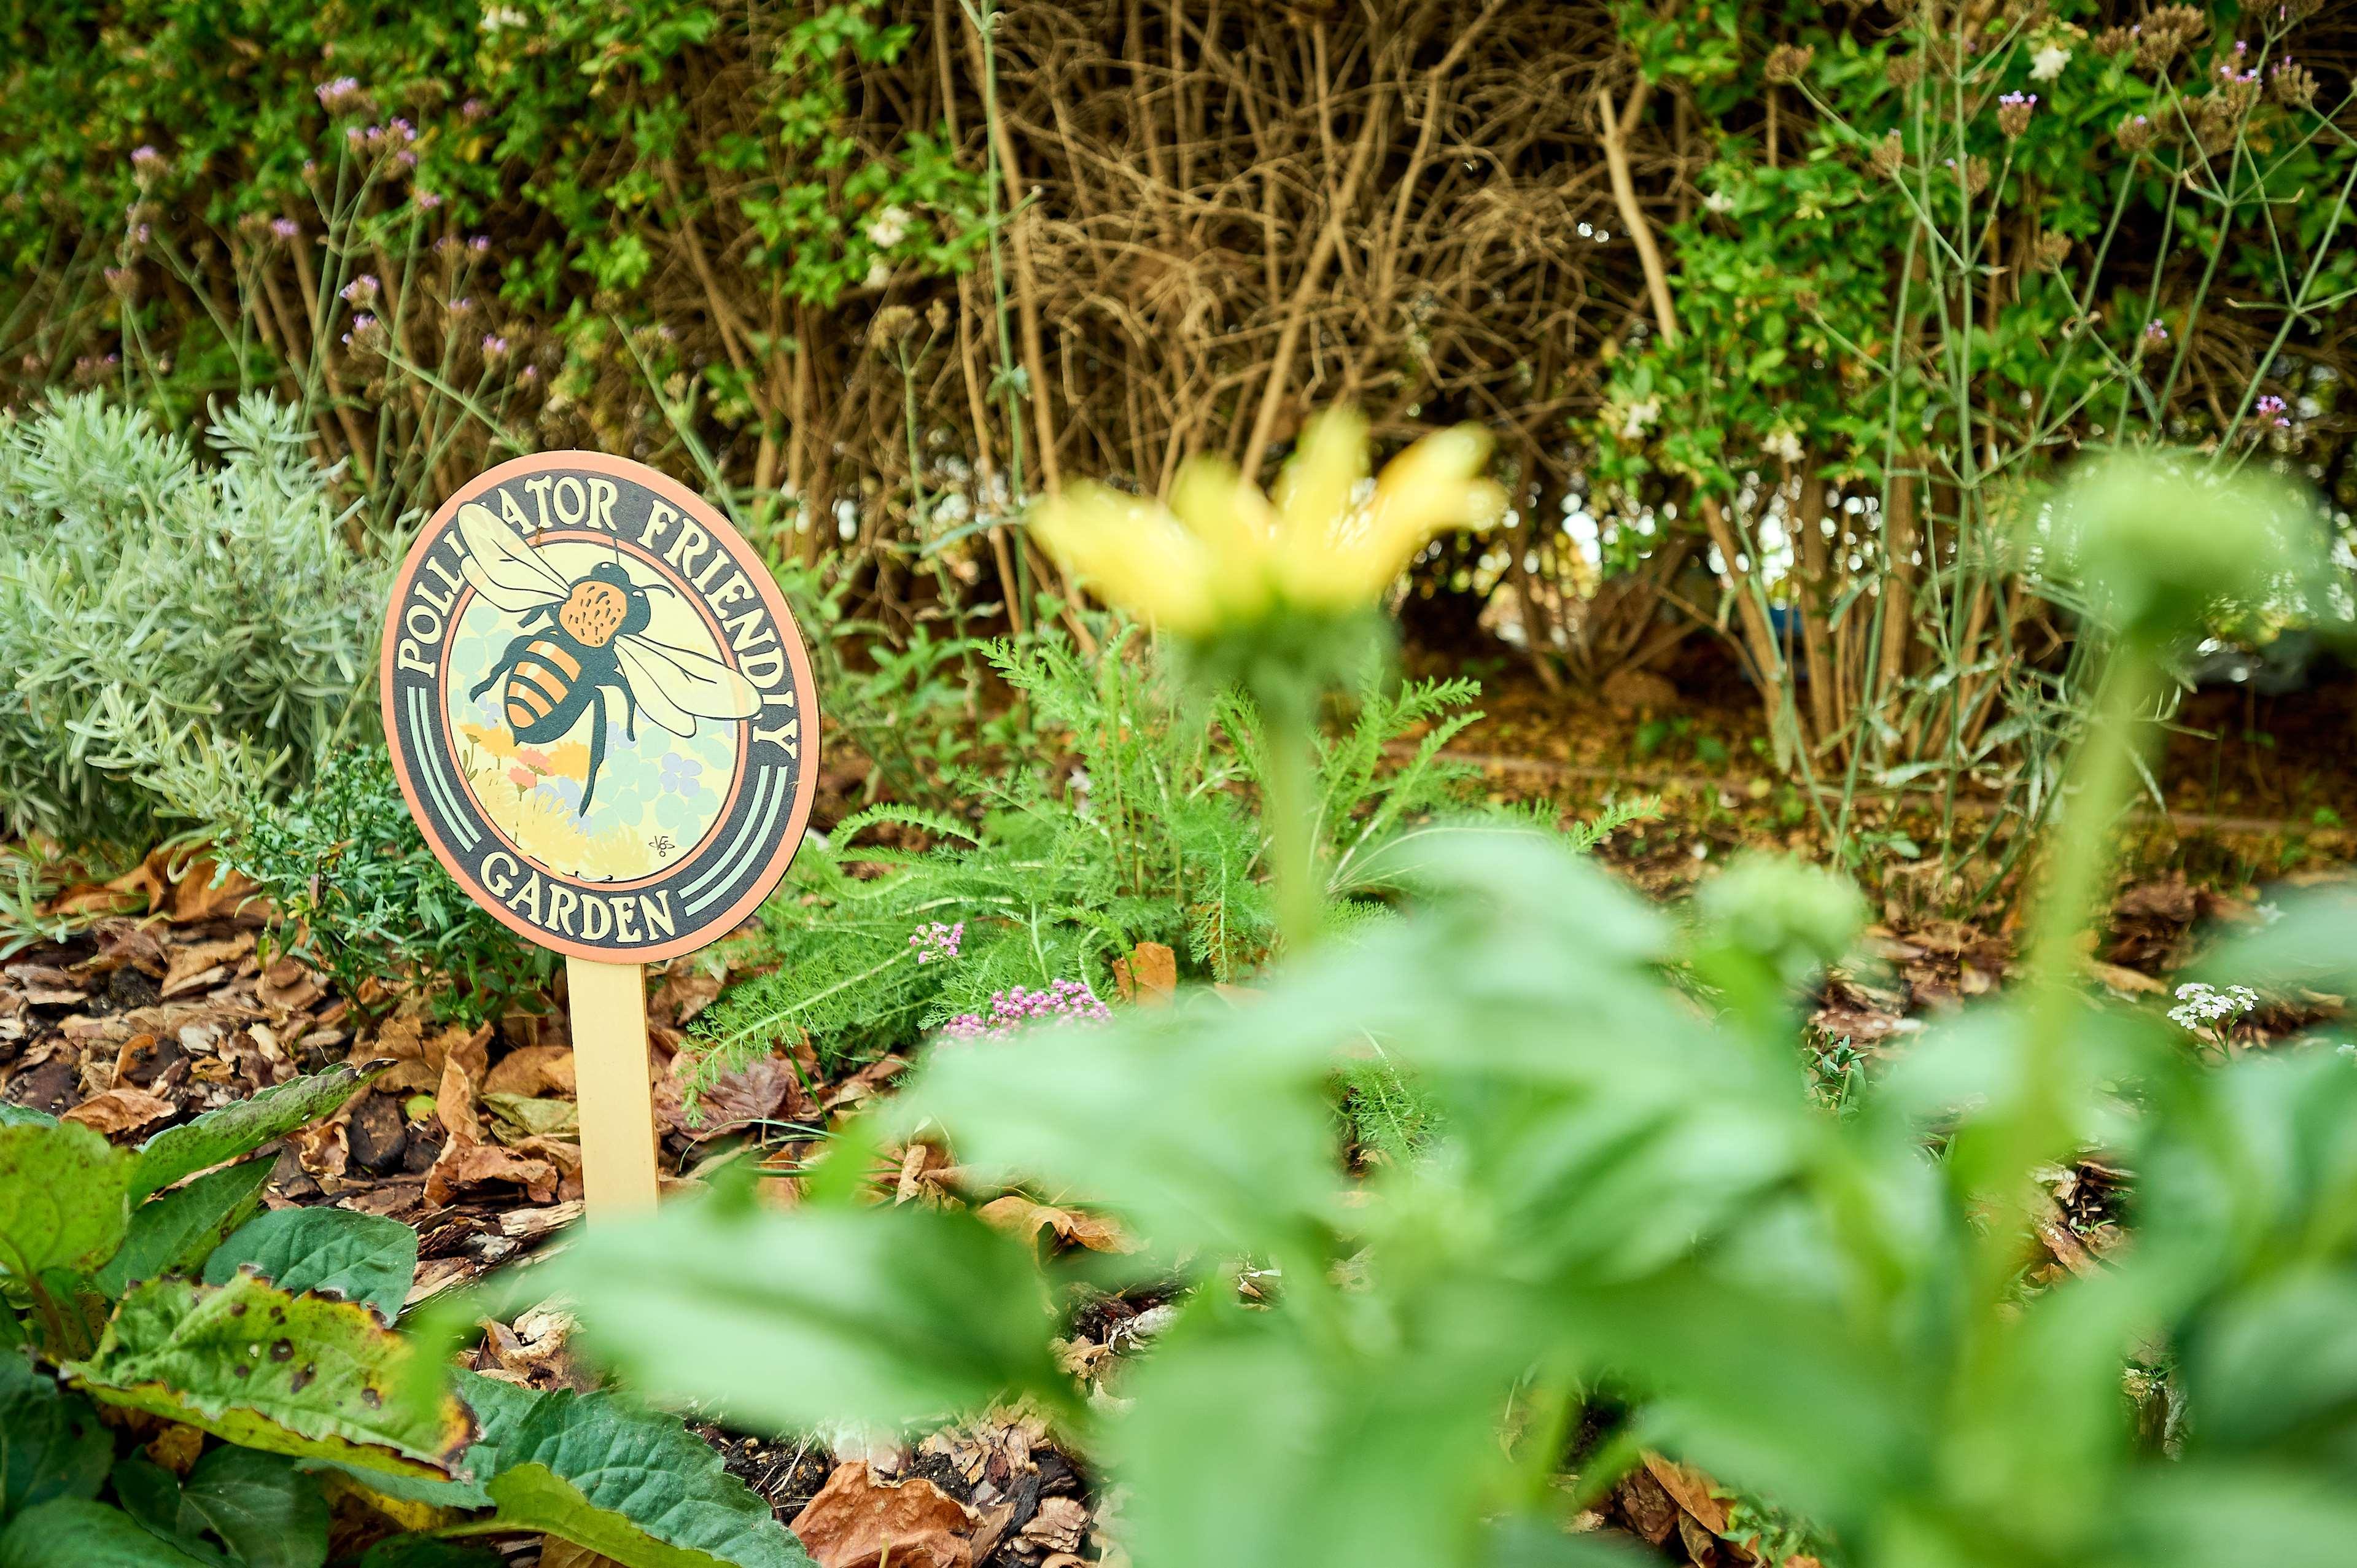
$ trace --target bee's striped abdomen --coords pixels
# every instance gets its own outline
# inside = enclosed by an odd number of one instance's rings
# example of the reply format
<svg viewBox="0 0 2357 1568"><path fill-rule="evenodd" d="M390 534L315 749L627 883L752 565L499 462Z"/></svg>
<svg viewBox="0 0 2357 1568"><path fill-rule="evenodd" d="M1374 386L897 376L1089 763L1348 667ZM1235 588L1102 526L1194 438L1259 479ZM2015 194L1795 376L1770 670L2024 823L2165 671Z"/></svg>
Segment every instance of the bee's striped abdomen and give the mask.
<svg viewBox="0 0 2357 1568"><path fill-rule="evenodd" d="M546 639L535 639L513 665L504 693L504 707L511 729L520 732L542 719L562 703L582 670L579 661L557 643Z"/></svg>

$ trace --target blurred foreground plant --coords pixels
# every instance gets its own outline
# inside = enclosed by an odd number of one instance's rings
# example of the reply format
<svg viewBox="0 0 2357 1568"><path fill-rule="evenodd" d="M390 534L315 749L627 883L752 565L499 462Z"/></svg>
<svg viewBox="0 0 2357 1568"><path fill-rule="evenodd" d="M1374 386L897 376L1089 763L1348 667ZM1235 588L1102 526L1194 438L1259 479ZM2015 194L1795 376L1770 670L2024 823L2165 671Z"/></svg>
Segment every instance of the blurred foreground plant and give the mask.
<svg viewBox="0 0 2357 1568"><path fill-rule="evenodd" d="M1811 1096L1797 990L1850 943L1862 906L1830 875L1763 859L1712 886L1686 941L1656 912L1540 834L1474 829L1413 835L1383 851L1383 874L1418 890L1411 915L1323 947L1243 1005L1206 993L1116 1023L939 1048L913 1087L842 1139L791 1213L730 1193L640 1224L594 1229L518 1289L577 1298L589 1345L650 1393L705 1400L759 1427L920 1422L1025 1396L1125 1487L1118 1541L1143 1568L1595 1563L1624 1559L1566 1526L1648 1450L1663 1450L1811 1522L1833 1562L1888 1568L2147 1568L2357 1558L2357 1061L2328 1049L2287 1049L2205 1071L2155 1017L2102 1005L2080 984L2077 943L2147 724L2122 698L2082 762L2027 987L1935 1030L1835 1114ZM2266 496L2222 491L2240 551L2167 555L2174 509L2203 500L2140 469L2101 474L2062 499L2057 539L2114 607L2117 690L2140 692L2190 600L2288 592L2319 557L2299 514ZM1028 1249L965 1213L866 1202L868 1165L884 1137L945 1136L969 1185L1006 1181L1112 1209L1140 1250L1039 1272ZM2138 1177L2133 1244L2086 1277L2033 1285L2032 1173L2093 1144ZM1167 1283L1189 1282L1176 1323L1095 1402L1056 1369L1060 1286ZM1437 1110L1430 1142L1351 1188L1333 1136L1332 1084L1372 1050L1409 1064ZM2353 971L2347 912L2336 929L2287 918L2233 967L2255 984L2287 954L2308 961L2304 983ZM2175 1419L2141 1423L2128 1390L2158 1384ZM1663 973L1680 960L1717 1010L1700 1011ZM1238 1299L1244 1267L1269 1305Z"/></svg>

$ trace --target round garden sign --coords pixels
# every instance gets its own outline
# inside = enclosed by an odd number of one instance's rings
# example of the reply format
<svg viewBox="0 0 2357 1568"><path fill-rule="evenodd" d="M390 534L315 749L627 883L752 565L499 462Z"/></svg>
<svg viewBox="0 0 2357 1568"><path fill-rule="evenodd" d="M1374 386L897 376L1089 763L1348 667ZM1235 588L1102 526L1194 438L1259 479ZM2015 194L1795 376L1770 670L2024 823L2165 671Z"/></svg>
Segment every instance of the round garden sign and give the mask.
<svg viewBox="0 0 2357 1568"><path fill-rule="evenodd" d="M470 897L521 935L568 957L590 1203L601 1206L590 1054L615 1008L627 1009L636 1096L643 1103L646 1057L638 965L691 952L737 927L779 882L804 831L815 786L816 698L804 647L780 594L757 552L705 502L657 471L596 453L559 452L516 459L482 474L447 499L418 536L396 577L383 638L381 688L384 726L400 784L430 847ZM636 1197L652 1197L651 1144L631 1108L621 1112L630 1144L648 1144Z"/></svg>

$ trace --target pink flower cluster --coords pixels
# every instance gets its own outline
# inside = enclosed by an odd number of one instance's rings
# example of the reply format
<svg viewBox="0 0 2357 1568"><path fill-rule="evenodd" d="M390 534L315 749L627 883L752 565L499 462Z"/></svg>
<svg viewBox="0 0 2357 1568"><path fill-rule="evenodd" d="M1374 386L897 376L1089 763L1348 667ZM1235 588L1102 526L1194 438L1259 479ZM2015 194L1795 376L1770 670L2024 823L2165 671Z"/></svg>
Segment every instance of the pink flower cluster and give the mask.
<svg viewBox="0 0 2357 1568"><path fill-rule="evenodd" d="M936 921L919 928L910 934L909 940L910 947L916 950L916 962L922 964L941 960L955 959L959 953L963 929L963 921L952 925Z"/></svg>
<svg viewBox="0 0 2357 1568"><path fill-rule="evenodd" d="M317 84L315 91L323 107L331 114L342 114L365 106L366 97L356 79L346 75Z"/></svg>
<svg viewBox="0 0 2357 1568"><path fill-rule="evenodd" d="M2291 424L2285 400L2279 396L2269 394L2258 399L2255 406L2257 413L2263 418L2271 419L2276 428L2289 429Z"/></svg>
<svg viewBox="0 0 2357 1568"><path fill-rule="evenodd" d="M1059 980L1040 991L1019 987L994 994L988 1015L967 1014L955 1016L942 1027L938 1038L946 1041L1004 1040L1028 1026L1043 1025L1064 1026L1109 1022L1112 1013L1083 982Z"/></svg>

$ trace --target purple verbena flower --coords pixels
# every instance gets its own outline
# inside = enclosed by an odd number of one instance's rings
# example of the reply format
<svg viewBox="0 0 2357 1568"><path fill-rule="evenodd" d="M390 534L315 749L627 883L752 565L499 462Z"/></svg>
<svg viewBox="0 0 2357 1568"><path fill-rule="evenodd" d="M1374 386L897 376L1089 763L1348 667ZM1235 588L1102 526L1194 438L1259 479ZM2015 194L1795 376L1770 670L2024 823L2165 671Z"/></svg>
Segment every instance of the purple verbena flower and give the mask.
<svg viewBox="0 0 2357 1568"><path fill-rule="evenodd" d="M1000 1040L1013 1037L1018 1031L1031 1026L1063 1026L1109 1022L1112 1013L1083 982L1057 980L1042 990L1017 987L995 993L987 1015L969 1013L952 1017L938 1033L944 1041Z"/></svg>

